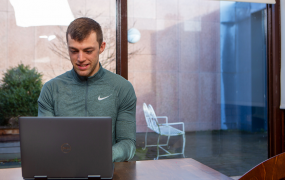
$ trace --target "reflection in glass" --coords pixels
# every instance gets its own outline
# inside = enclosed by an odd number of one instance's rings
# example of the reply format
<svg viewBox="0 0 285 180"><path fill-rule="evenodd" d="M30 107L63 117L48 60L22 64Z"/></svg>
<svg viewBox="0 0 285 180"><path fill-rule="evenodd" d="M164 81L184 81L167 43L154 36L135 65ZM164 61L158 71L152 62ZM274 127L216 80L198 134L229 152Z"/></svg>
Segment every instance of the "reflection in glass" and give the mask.
<svg viewBox="0 0 285 180"><path fill-rule="evenodd" d="M266 88L267 84L266 77L266 5L254 3L223 2L192 0L166 1L159 0L142 2L138 0L129 0L128 14L129 18L129 28L137 28L141 34L141 40L134 44L129 44L129 50L139 50L129 61L129 80L134 86L137 97L137 152L133 160L143 160L156 158L157 151L156 147L147 147L144 151L145 143L145 133L147 129L146 121L143 112L143 103L150 104L154 107L157 116L167 116L169 122L181 122L185 124L186 137L185 156L196 160L208 166L229 176L240 176L267 158L267 115ZM169 142L169 152L174 153L182 152L183 142L180 137L170 137ZM156 144L158 136L155 132L148 132L148 144ZM183 158L182 155L164 157L167 158ZM161 143L167 142L168 138L161 138Z"/></svg>
<svg viewBox="0 0 285 180"><path fill-rule="evenodd" d="M3 77L3 73L12 67L16 67L20 63L35 68L42 74L44 83L57 76L73 68L70 62L66 44L65 33L68 25L74 18L83 17L89 17L99 22L103 30L104 38L106 42L107 46L105 50L100 56L100 61L103 67L114 72L116 65L115 58L116 42L115 44L116 35L115 31L116 21L116 0L106 0L99 4L91 0L27 0L23 1L15 0L6 1L1 1L0 8L0 22L1 26L0 35L1 42L0 47L3 51L0 51L1 60L0 73L0 85ZM0 125L0 168L20 167L21 156L20 155L19 130L4 129L10 133L4 134Z"/></svg>
<svg viewBox="0 0 285 180"><path fill-rule="evenodd" d="M60 25L67 26L71 23L70 22L74 20L74 17L72 13L67 0L24 0L26 1L20 0L10 0L15 12L15 14L17 26L24 27L37 26L56 25Z"/></svg>

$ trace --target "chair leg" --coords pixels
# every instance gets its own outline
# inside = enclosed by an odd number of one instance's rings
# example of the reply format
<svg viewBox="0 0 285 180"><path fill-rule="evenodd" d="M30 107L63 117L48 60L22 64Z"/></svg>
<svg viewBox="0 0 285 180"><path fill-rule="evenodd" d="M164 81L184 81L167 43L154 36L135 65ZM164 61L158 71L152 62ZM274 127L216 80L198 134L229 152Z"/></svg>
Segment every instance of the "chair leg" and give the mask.
<svg viewBox="0 0 285 180"><path fill-rule="evenodd" d="M145 150L147 145L147 137L148 129L147 127L147 131L145 135L145 147L141 149Z"/></svg>
<svg viewBox="0 0 285 180"><path fill-rule="evenodd" d="M156 160L160 159L159 158L159 144L160 134L159 134L157 142L157 156Z"/></svg>
<svg viewBox="0 0 285 180"><path fill-rule="evenodd" d="M182 137L183 137L183 145L182 152L184 159L185 157L185 153L184 155L185 147L185 139L186 141L185 136L185 132Z"/></svg>
<svg viewBox="0 0 285 180"><path fill-rule="evenodd" d="M167 147L169 150L170 146L168 146L169 141L170 137L171 136L168 136L167 143Z"/></svg>

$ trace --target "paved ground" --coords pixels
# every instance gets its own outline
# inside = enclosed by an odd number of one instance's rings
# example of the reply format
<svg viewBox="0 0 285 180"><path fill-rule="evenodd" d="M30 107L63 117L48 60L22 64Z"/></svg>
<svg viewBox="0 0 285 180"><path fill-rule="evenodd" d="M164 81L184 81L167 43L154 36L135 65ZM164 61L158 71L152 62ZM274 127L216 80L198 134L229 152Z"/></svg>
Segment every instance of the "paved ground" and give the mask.
<svg viewBox="0 0 285 180"><path fill-rule="evenodd" d="M192 158L214 169L228 176L238 176L242 175L259 163L267 159L267 133L249 133L238 131L208 131L204 132L190 132L186 133L186 138L185 157ZM0 168L15 167L19 167L21 166L20 162L17 162L20 157L19 141L15 141L13 142L0 142ZM135 157L131 160L151 160L155 158L157 152L156 147L151 147L144 150L143 149L145 141L145 133L137 133L137 151ZM181 137L171 137L169 144L169 151L174 152L181 152L182 148L182 138ZM148 138L148 144L157 144L157 134L153 133L149 133ZM176 156L163 157L159 159L172 158L183 158L181 154ZM15 162L7 162L2 160L12 159ZM166 142L166 138L164 137L160 139ZM159 151L162 155L162 150Z"/></svg>
<svg viewBox="0 0 285 180"><path fill-rule="evenodd" d="M249 133L238 131L208 131L204 132L190 132L186 133L186 138L185 157L192 158L224 174L228 176L238 176L242 175L261 162L267 159L267 133ZM148 160L156 158L156 147L150 147L143 151L145 133L137 133L137 151L133 160ZM176 152L181 152L182 142L182 137L172 137L170 140L170 146L169 151ZM151 144L156 144L158 135L152 133L148 138ZM161 159L170 158L182 158L182 155L166 157L159 158ZM159 151L162 155L162 150Z"/></svg>
<svg viewBox="0 0 285 180"><path fill-rule="evenodd" d="M1 138L0 140L2 139L2 141L0 141L0 169L10 167L8 168L16 167L20 167L21 165L19 161L20 157L20 142L18 141L19 137L17 136L16 135L16 139L15 136L9 136L4 138L7 139L3 141L3 138ZM12 162L7 162L7 160L10 161L14 161Z"/></svg>

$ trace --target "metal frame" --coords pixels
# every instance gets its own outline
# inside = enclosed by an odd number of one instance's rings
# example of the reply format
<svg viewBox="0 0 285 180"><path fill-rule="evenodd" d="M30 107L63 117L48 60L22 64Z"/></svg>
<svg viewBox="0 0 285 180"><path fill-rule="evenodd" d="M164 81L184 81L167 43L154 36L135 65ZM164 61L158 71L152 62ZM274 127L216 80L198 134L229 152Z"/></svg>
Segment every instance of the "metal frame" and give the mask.
<svg viewBox="0 0 285 180"><path fill-rule="evenodd" d="M280 13L280 0L276 0L276 5L268 4L267 7L267 39L267 62L268 94L268 154L268 158L272 157L281 153L284 152L284 110L280 110L280 80L281 58L281 36Z"/></svg>
<svg viewBox="0 0 285 180"><path fill-rule="evenodd" d="M157 157L153 159L158 160L160 156L165 156L182 155L185 159L185 153L184 155L185 149L185 140L186 142L184 124L183 122L169 123L168 122L168 117L166 116L156 116L155 112L153 108L150 104L149 104L148 108L144 102L143 107L143 109L148 128L147 127L147 131L145 135L145 147L142 149L145 150L147 146L148 147L157 147ZM181 153L172 153L167 150L161 146L166 146L169 148L168 143L169 145L169 140L171 136L178 136L181 135L182 137L183 142L182 151ZM150 129L158 134L158 138L157 143L156 145L147 145L147 139L148 129ZM165 144L160 144L160 137L162 136L167 136L167 143ZM159 124L157 119L160 118L165 119L165 123ZM182 125L182 130L173 127L173 125ZM159 155L159 148L163 150L166 154Z"/></svg>
<svg viewBox="0 0 285 180"><path fill-rule="evenodd" d="M128 80L128 46L127 33L128 29L127 6L127 0L116 0L116 74L118 74Z"/></svg>

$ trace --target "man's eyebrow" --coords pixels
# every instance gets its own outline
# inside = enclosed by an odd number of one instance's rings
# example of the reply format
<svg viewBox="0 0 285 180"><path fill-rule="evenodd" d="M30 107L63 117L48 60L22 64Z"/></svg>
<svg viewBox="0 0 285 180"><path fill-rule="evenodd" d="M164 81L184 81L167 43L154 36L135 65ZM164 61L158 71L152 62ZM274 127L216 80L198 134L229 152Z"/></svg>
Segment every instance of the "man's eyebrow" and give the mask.
<svg viewBox="0 0 285 180"><path fill-rule="evenodd" d="M70 49L74 49L77 50L77 48L71 46L67 47Z"/></svg>
<svg viewBox="0 0 285 180"><path fill-rule="evenodd" d="M88 47L84 49L82 50L94 50L96 48L92 47Z"/></svg>
<svg viewBox="0 0 285 180"><path fill-rule="evenodd" d="M92 47L88 47L86 48L82 49L84 50L94 50L96 48ZM78 50L77 48L70 46L69 45L69 49L73 49Z"/></svg>

